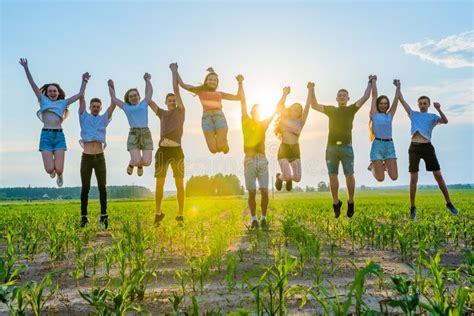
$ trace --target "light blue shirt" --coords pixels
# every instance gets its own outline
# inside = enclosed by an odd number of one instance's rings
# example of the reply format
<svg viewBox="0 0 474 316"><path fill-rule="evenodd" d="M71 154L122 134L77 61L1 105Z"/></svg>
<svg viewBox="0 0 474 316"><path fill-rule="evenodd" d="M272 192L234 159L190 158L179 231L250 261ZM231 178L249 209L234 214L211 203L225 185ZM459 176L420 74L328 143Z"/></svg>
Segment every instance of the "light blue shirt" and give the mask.
<svg viewBox="0 0 474 316"><path fill-rule="evenodd" d="M108 116L107 110L104 114L95 116L91 114L84 110L84 112L78 116L79 118L81 130L80 137L81 135L80 144L82 145L87 142L91 142L95 141L100 142L106 146L106 128L111 120Z"/></svg>
<svg viewBox="0 0 474 316"><path fill-rule="evenodd" d="M384 139L391 139L392 137L392 124L393 118L391 113L383 113L377 112L372 118L374 136L377 138Z"/></svg>
<svg viewBox="0 0 474 316"><path fill-rule="evenodd" d="M139 103L135 105L131 105L125 102L123 109L126 115L128 121L131 128L144 128L148 127L148 106L145 99Z"/></svg>
<svg viewBox="0 0 474 316"><path fill-rule="evenodd" d="M412 136L417 132L423 137L429 140L431 140L432 131L434 127L440 123L440 117L437 115L432 113L415 111L412 110L410 115L411 125L411 132Z"/></svg>
<svg viewBox="0 0 474 316"><path fill-rule="evenodd" d="M40 108L37 112L37 115L40 120L43 121L43 115L42 117L43 112L48 111L53 113L57 115L62 119L67 108L69 99L65 99L53 101L48 98L47 96L43 95L42 94L40 101Z"/></svg>

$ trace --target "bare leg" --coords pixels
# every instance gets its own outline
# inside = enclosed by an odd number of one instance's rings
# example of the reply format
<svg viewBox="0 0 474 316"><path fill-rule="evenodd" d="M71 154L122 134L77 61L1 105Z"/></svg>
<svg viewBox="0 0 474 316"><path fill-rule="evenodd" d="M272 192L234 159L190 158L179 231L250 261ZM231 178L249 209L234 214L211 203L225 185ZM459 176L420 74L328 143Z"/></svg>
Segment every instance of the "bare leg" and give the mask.
<svg viewBox="0 0 474 316"><path fill-rule="evenodd" d="M51 174L55 172L54 157L52 152L48 151L41 151L44 167L45 171L49 174Z"/></svg>
<svg viewBox="0 0 474 316"><path fill-rule="evenodd" d="M165 180L164 176L163 178L156 178L155 200L155 205L156 213L161 213L161 209L163 197L163 193L165 181Z"/></svg>
<svg viewBox="0 0 474 316"><path fill-rule="evenodd" d="M451 202L447 186L444 180L440 170L433 172L434 177L437 182L440 189L444 196L446 203L451 203Z"/></svg>
<svg viewBox="0 0 474 316"><path fill-rule="evenodd" d="M152 150L143 150L142 152L141 165L144 166L150 166L151 162L152 162L152 158L153 152Z"/></svg>
<svg viewBox="0 0 474 316"><path fill-rule="evenodd" d="M292 180L292 177L290 164L288 160L286 159L281 159L279 160L278 161L280 166L281 174L280 173L279 179L283 181L287 181Z"/></svg>
<svg viewBox="0 0 474 316"><path fill-rule="evenodd" d="M130 160L130 165L133 166L141 166L141 162L142 158L141 157L140 150L138 149L133 149L129 151L131 159Z"/></svg>
<svg viewBox="0 0 474 316"><path fill-rule="evenodd" d="M410 199L411 207L415 207L416 192L417 188L418 176L418 172L411 172L410 175Z"/></svg>
<svg viewBox="0 0 474 316"><path fill-rule="evenodd" d="M251 214L251 216L256 216L256 190L249 190L248 193L248 204Z"/></svg>
<svg viewBox="0 0 474 316"><path fill-rule="evenodd" d="M385 166L387 170L387 172L390 178L394 181L398 179L398 175L397 160L395 159L387 159L385 162Z"/></svg>
<svg viewBox="0 0 474 316"><path fill-rule="evenodd" d="M352 203L354 202L355 184L355 177L352 175L348 176L346 176L346 184L348 191L349 198L348 199L348 203Z"/></svg>
<svg viewBox="0 0 474 316"><path fill-rule="evenodd" d="M333 204L338 204L339 200L338 195L339 184L338 177L337 175L329 175L329 179L331 192L333 199Z"/></svg>
<svg viewBox="0 0 474 316"><path fill-rule="evenodd" d="M384 181L385 173L385 168L384 164L382 160L376 160L372 162L372 173L376 180L380 182Z"/></svg>
<svg viewBox="0 0 474 316"><path fill-rule="evenodd" d="M262 216L266 216L267 212L268 203L269 203L268 189L260 189L261 195L261 204Z"/></svg>
<svg viewBox="0 0 474 316"><path fill-rule="evenodd" d="M293 175L292 180L295 182L300 182L301 180L301 161L302 160L298 159L291 162L291 167Z"/></svg>
<svg viewBox="0 0 474 316"><path fill-rule="evenodd" d="M228 128L218 128L216 131L216 138L217 152L222 152L225 154L229 152L228 139L227 141Z"/></svg>
<svg viewBox="0 0 474 316"><path fill-rule="evenodd" d="M208 148L209 149L211 153L217 153L217 147L216 136L214 132L212 131L207 131L209 132L204 132L204 134Z"/></svg>
<svg viewBox="0 0 474 316"><path fill-rule="evenodd" d="M183 217L184 209L184 199L185 195L184 188L184 178L175 178L175 182L177 190L178 211L178 215Z"/></svg>
<svg viewBox="0 0 474 316"><path fill-rule="evenodd" d="M54 156L54 165L55 170L58 175L62 175L62 174L64 170L65 152L66 151L60 150L53 152Z"/></svg>

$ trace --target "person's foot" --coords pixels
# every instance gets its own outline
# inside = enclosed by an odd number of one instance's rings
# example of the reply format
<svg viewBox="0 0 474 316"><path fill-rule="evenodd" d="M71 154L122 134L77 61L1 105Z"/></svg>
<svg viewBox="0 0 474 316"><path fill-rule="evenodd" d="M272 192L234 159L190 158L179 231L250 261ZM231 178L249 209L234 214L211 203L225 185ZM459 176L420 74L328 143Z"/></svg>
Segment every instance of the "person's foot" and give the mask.
<svg viewBox="0 0 474 316"><path fill-rule="evenodd" d="M333 204L333 208L335 216L335 218L339 218L342 205L342 201L338 200L340 201L336 204Z"/></svg>
<svg viewBox="0 0 474 316"><path fill-rule="evenodd" d="M99 218L99 226L104 228L107 229L108 227L108 215L106 214L101 214Z"/></svg>
<svg viewBox="0 0 474 316"><path fill-rule="evenodd" d="M354 202L350 203L348 201L347 217L351 218L354 214Z"/></svg>
<svg viewBox="0 0 474 316"><path fill-rule="evenodd" d="M176 216L175 220L176 220L179 227L183 227L184 225L184 217L181 215L177 216Z"/></svg>
<svg viewBox="0 0 474 316"><path fill-rule="evenodd" d="M89 221L87 216L83 215L81 218L81 220L80 227L82 228L88 225Z"/></svg>
<svg viewBox="0 0 474 316"><path fill-rule="evenodd" d="M278 177L282 174L278 173L276 175L275 188L279 191L281 191L283 183L283 181Z"/></svg>
<svg viewBox="0 0 474 316"><path fill-rule="evenodd" d="M257 220L253 220L251 224L251 229L257 230L259 228L259 224Z"/></svg>
<svg viewBox="0 0 474 316"><path fill-rule="evenodd" d="M62 174L58 174L57 177L57 185L58 187L62 187L63 185L63 176Z"/></svg>
<svg viewBox="0 0 474 316"><path fill-rule="evenodd" d="M449 210L452 215L458 215L459 213L459 212L454 206L451 202L450 202L446 204L446 208Z"/></svg>
<svg viewBox="0 0 474 316"><path fill-rule="evenodd" d="M291 191L292 189L292 180L288 180L290 181L286 181L286 185L285 186L287 191Z"/></svg>
<svg viewBox="0 0 474 316"><path fill-rule="evenodd" d="M411 207L410 210L410 218L413 222L416 218L416 211L417 211L416 207Z"/></svg>
<svg viewBox="0 0 474 316"><path fill-rule="evenodd" d="M230 149L228 145L226 145L223 150L222 149L223 154L227 154L228 153Z"/></svg>
<svg viewBox="0 0 474 316"><path fill-rule="evenodd" d="M156 213L155 216L154 224L157 226L159 226L162 220L164 219L165 215L164 213Z"/></svg>
<svg viewBox="0 0 474 316"><path fill-rule="evenodd" d="M135 168L131 165L128 165L127 169L127 173L128 175L132 175L133 173L133 169Z"/></svg>
<svg viewBox="0 0 474 316"><path fill-rule="evenodd" d="M267 231L268 230L268 226L267 222L265 218L262 218L260 221L260 227L263 231Z"/></svg>
<svg viewBox="0 0 474 316"><path fill-rule="evenodd" d="M53 172L49 174L51 178L55 178L56 177L56 173L54 170Z"/></svg>
<svg viewBox="0 0 474 316"><path fill-rule="evenodd" d="M137 174L138 176L142 176L143 174L143 167L139 166L138 168L137 166Z"/></svg>

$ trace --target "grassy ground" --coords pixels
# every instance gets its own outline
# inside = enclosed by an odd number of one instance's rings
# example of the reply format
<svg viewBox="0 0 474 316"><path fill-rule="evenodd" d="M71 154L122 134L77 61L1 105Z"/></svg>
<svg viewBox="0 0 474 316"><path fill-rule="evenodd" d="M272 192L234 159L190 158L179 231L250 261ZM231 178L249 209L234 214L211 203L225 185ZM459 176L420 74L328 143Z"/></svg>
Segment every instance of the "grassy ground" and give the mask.
<svg viewBox="0 0 474 316"><path fill-rule="evenodd" d="M186 200L185 227L178 227L175 221L176 203L172 198L164 202L165 221L157 228L153 226L154 201L109 201L110 226L108 230L100 229L97 222L99 204L94 200L90 206L90 224L85 230L78 227L80 210L78 201L64 201L53 203L17 203L0 205L0 252L4 263L0 283L11 281L17 284L3 287L3 299L11 304L11 311L22 309L21 299L26 300L27 310L32 310L35 297L34 282L45 287L41 301L52 293L49 301L45 302L44 311L69 315L109 311L119 314L128 309L139 309L151 314L227 314L233 312L237 314L336 314L382 312L401 313L403 309L388 306L403 296L394 287L393 277L399 276L412 281L411 293L419 292L421 306L415 305L415 313L426 313L432 309L459 311L459 304L465 314L473 311L473 258L466 249L473 249L474 191L452 191L452 199L461 212L457 217L448 214L439 191L420 191L418 199L418 219L414 222L409 221L407 191L358 191L356 199L356 215L350 220L344 216L346 208L344 203L342 216L337 220L333 218L329 193L278 194L270 203L270 230L266 232L248 230L249 218L245 197L213 198L194 198ZM8 305L0 303L0 312L8 313ZM41 281L52 271L51 283ZM437 252L441 261L435 261ZM17 275L12 271L20 269Z"/></svg>

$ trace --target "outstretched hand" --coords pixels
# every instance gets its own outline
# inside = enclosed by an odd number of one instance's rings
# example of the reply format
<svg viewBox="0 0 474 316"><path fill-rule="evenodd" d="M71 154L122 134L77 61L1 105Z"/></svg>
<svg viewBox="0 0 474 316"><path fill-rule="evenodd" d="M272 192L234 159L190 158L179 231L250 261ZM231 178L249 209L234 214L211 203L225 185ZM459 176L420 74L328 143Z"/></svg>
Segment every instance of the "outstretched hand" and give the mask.
<svg viewBox="0 0 474 316"><path fill-rule="evenodd" d="M212 68L214 67L211 67L207 68L207 71L211 73L215 73L214 69Z"/></svg>
<svg viewBox="0 0 474 316"><path fill-rule="evenodd" d="M238 83L242 83L244 79L244 76L240 74L235 77L238 82Z"/></svg>
<svg viewBox="0 0 474 316"><path fill-rule="evenodd" d="M82 75L82 80L88 82L88 81L90 78L91 77L89 73L87 72Z"/></svg>
<svg viewBox="0 0 474 316"><path fill-rule="evenodd" d="M394 78L393 83L397 88L400 88L401 86L400 80L399 79L395 79Z"/></svg>
<svg viewBox="0 0 474 316"><path fill-rule="evenodd" d="M178 69L178 65L175 61L175 63L171 63L169 66L169 68L170 68L172 72L176 72Z"/></svg>
<svg viewBox="0 0 474 316"><path fill-rule="evenodd" d="M22 65L25 69L28 68L28 62L26 58L20 58L20 62L19 60L20 65Z"/></svg>
<svg viewBox="0 0 474 316"><path fill-rule="evenodd" d="M314 89L315 87L315 83L313 82L308 82L307 87L309 89Z"/></svg>
<svg viewBox="0 0 474 316"><path fill-rule="evenodd" d="M291 90L292 89L288 86L287 86L283 88L283 94L286 95L290 94Z"/></svg>
<svg viewBox="0 0 474 316"><path fill-rule="evenodd" d="M114 90L115 90L114 85L114 83L112 79L109 79L107 82L108 86Z"/></svg>
<svg viewBox="0 0 474 316"><path fill-rule="evenodd" d="M377 76L375 75L369 75L368 79L369 77L369 82L376 82L377 80Z"/></svg>
<svg viewBox="0 0 474 316"><path fill-rule="evenodd" d="M438 102L434 102L433 104L435 108L435 109L439 110L441 108L441 104Z"/></svg>
<svg viewBox="0 0 474 316"><path fill-rule="evenodd" d="M146 81L151 79L151 75L149 73L145 73L143 77L145 81Z"/></svg>

